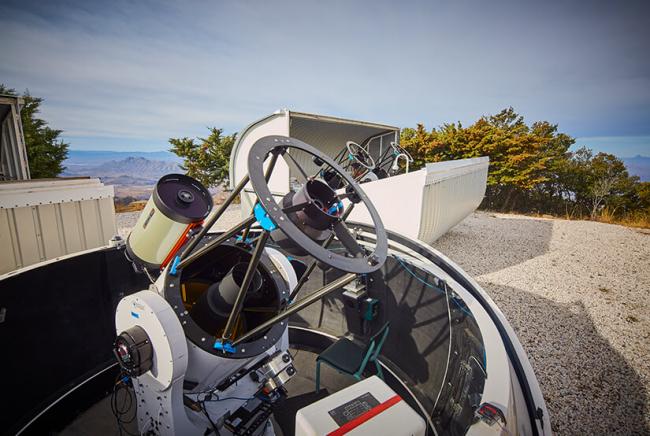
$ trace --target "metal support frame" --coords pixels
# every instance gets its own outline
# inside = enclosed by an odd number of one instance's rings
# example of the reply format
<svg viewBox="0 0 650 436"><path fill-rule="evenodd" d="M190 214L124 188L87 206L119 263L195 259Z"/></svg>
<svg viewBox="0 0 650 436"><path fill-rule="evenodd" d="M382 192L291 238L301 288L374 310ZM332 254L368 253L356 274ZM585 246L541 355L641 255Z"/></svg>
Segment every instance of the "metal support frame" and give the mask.
<svg viewBox="0 0 650 436"><path fill-rule="evenodd" d="M265 174L265 179L268 183L271 174L274 169L278 157L280 153L276 152L277 153L273 153L271 160ZM242 241L245 242L248 237L252 224L246 227L242 235ZM253 205L252 211L254 211L256 206L259 202L259 199L257 199Z"/></svg>
<svg viewBox="0 0 650 436"><path fill-rule="evenodd" d="M284 311L248 332L235 340L232 345L235 346L261 333L275 324L287 318L331 293L350 283L356 279L357 274L349 273L328 284L297 302L291 305Z"/></svg>
<svg viewBox="0 0 650 436"><path fill-rule="evenodd" d="M233 237L238 233L251 225L255 222L255 216L251 216L246 219L222 234L217 238L196 252L188 256L179 263L177 267L178 269L182 269L204 255L217 247L227 240Z"/></svg>
<svg viewBox="0 0 650 436"><path fill-rule="evenodd" d="M203 227L188 244L180 256L181 260L187 257L214 224L222 215L249 181L249 177L247 174L237 185L233 191L220 207L203 225Z"/></svg>
<svg viewBox="0 0 650 436"><path fill-rule="evenodd" d="M244 300L253 277L253 276L257 269L267 241L269 237L269 232L264 230L257 242L256 246L254 250L241 286L226 324L222 337L225 340L229 340L232 336L234 327L243 307Z"/></svg>
<svg viewBox="0 0 650 436"><path fill-rule="evenodd" d="M300 278L297 284L294 288L290 295L290 301L293 301L298 293L301 289L304 284L308 281L310 275L313 271L317 265L317 261L313 260ZM350 203L342 215L340 219L343 221L349 216L352 211L354 207L354 203ZM322 244L323 248L328 248L331 243L334 239L334 234L332 233Z"/></svg>
<svg viewBox="0 0 650 436"><path fill-rule="evenodd" d="M221 343L226 344L231 350L236 345L256 335L336 290L356 279L357 274L353 272L347 274L297 302L292 304L289 308L233 341L234 330L241 313L249 286L261 260L266 244L270 236L269 230L263 230L259 237L255 239L255 246L243 280L222 334ZM178 268L184 268L238 233L243 230L243 240L247 237L252 225L256 220L254 214L229 230L193 254L190 254L211 227L224 212L249 181L253 183L257 194L260 182L266 187L276 163L279 155L286 153L286 146L277 150L273 148L256 156L257 161L249 155L249 169L252 161L260 173L265 160L270 152L272 158L263 175L259 179L251 178L249 174L240 181L228 198L208 221L183 252ZM348 250L358 258L358 253L354 249L361 250L343 222L350 215L355 203L351 203L334 226L334 231L321 246L325 251L335 236L342 238L341 232L344 231L346 237L341 240ZM301 284L295 288L291 295L292 299L304 284L315 267L316 260L301 278ZM291 144L296 148L302 148L323 160L327 163L327 159L310 150L307 144ZM372 266L377 255L368 256L367 264ZM265 200L260 198L259 193L255 204L265 205ZM336 169L336 164L330 161L329 165ZM347 182L354 186L351 179ZM281 214L280 221L285 216ZM354 247L350 247L352 241Z"/></svg>

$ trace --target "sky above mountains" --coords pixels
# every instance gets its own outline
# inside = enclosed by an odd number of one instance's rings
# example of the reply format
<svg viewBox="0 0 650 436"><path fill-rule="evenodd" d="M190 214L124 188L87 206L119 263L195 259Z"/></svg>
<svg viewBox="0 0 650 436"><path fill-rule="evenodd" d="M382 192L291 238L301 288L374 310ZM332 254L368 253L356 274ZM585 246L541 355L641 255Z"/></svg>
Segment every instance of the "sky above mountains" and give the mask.
<svg viewBox="0 0 650 436"><path fill-rule="evenodd" d="M580 139L579 144L623 156L650 155L650 5L644 1L574 1L424 1L418 2L216 1L176 2L158 1L3 1L0 5L0 83L44 97L43 115L77 149L118 150L164 150L169 137L205 135L207 126L218 126L230 133L281 107L410 127L421 121L430 127L457 120L467 124L511 105L529 121L546 120L559 124L560 130Z"/></svg>

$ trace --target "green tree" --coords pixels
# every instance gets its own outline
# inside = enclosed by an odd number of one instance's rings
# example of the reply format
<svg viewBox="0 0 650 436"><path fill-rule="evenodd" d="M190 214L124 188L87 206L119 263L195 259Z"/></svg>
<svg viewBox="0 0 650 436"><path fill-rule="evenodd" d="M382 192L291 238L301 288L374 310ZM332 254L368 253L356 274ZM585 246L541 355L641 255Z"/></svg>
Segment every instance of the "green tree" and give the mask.
<svg viewBox="0 0 650 436"><path fill-rule="evenodd" d="M172 146L171 151L184 159L182 167L188 175L195 178L207 187L211 187L226 183L228 182L229 172L229 165L230 155L236 139L236 134L228 135L223 135L223 129L210 127L210 135L206 138L196 138L196 143L194 138L170 138L169 142Z"/></svg>
<svg viewBox="0 0 650 436"><path fill-rule="evenodd" d="M591 218L595 219L602 208L607 207L611 209L611 213L615 214L618 210L625 211L631 207L630 201L635 202L635 185L638 181L638 177L630 177L623 162L613 155L605 153L598 153L591 161L591 166L588 180L589 184L589 195L591 208L590 213Z"/></svg>
<svg viewBox="0 0 650 436"><path fill-rule="evenodd" d="M646 211L650 214L650 182L640 182L635 185L636 196L638 203L639 208Z"/></svg>
<svg viewBox="0 0 650 436"><path fill-rule="evenodd" d="M21 112L21 118L31 178L51 178L56 177L66 168L62 165L67 157L69 144L58 138L63 131L48 127L47 122L37 117L43 99L31 96L28 90L22 96L24 103ZM15 90L0 84L0 94L18 95Z"/></svg>
<svg viewBox="0 0 650 436"><path fill-rule="evenodd" d="M490 165L487 183L488 187L485 204L490 208L510 210L519 208L524 204L531 205L534 197L547 198L551 195L559 196L560 187L556 175L557 171L568 157L568 150L574 139L557 131L557 126L546 122L538 122L528 126L522 117L515 112L513 108L508 108L495 115L482 117L469 127L465 127L460 123L445 124L429 132L421 123L416 129L403 129L401 143L414 157L416 165L428 162L484 156L490 156Z"/></svg>

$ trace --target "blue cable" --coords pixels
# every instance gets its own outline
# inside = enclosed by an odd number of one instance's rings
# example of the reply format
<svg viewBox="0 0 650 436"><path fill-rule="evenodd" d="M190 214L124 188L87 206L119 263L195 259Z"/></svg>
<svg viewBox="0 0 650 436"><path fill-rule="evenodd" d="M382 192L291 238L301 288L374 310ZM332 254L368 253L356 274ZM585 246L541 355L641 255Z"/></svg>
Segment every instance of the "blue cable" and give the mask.
<svg viewBox="0 0 650 436"><path fill-rule="evenodd" d="M413 277L422 283L426 286L432 288L441 293L444 293L444 291L436 286L430 283L418 276L410 269L406 265L402 259L396 255L393 255L398 261L404 270L405 270ZM470 317L474 318L473 314L466 309L462 306L460 304L454 297L451 297L452 302L464 313Z"/></svg>

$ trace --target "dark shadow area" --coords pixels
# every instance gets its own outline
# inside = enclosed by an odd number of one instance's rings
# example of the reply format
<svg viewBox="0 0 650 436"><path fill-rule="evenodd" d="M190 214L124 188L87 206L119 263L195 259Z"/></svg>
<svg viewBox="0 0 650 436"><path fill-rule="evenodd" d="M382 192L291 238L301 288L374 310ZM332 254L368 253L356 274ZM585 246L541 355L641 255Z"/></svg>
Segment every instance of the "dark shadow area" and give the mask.
<svg viewBox="0 0 650 436"><path fill-rule="evenodd" d="M292 324L320 330L338 337L349 336L362 343L386 322L390 322L390 332L382 349L382 358L397 368L412 390L418 394L418 399L428 411L432 410L441 387L447 383L455 384L464 382L451 379L454 372L446 373L450 350L450 315L454 322L454 340L451 346L453 355L468 359L469 354L475 353L482 362L483 353L481 333L474 320L465 316L455 303L450 314L446 291L434 285L434 276L400 260L390 257L378 272L371 274L368 289L368 296L381 302L377 318L359 325L360 313L347 309L345 297L338 291L291 317ZM323 284L323 271L316 271L306 285L300 295L308 295ZM467 345L469 335L476 339L477 351ZM339 273L327 273L327 279L331 282Z"/></svg>
<svg viewBox="0 0 650 436"><path fill-rule="evenodd" d="M274 418L285 436L289 436L295 434L295 415L298 410L333 393L349 386L355 382L353 378L340 374L332 368L325 365L321 366L321 392L315 393L315 365L317 354L304 350L291 349L295 365L298 370L297 374L287 383L288 397L274 411Z"/></svg>
<svg viewBox="0 0 650 436"><path fill-rule="evenodd" d="M127 431L134 435L138 434L136 411L134 407L125 419L135 418L130 422L124 423L122 432L118 426L116 419L111 410L110 395L93 405L87 410L79 415L67 426L59 433L53 433L62 436L85 436L90 434L103 435L125 435ZM129 401L135 401L135 397L132 391L123 390L116 399L117 405L122 409L126 408Z"/></svg>
<svg viewBox="0 0 650 436"><path fill-rule="evenodd" d="M120 250L100 250L55 262L3 279L0 283L0 307L5 309L5 320L0 326L0 342L7 357L1 359L0 367L5 375L0 382L1 401L0 434L14 434L33 417L73 387L115 363L111 350L115 335L114 312L118 302L124 295L149 287L145 275L135 273ZM98 399L88 398L69 410L56 410L58 417L65 415L74 416ZM43 428L52 429L55 423L42 419Z"/></svg>
<svg viewBox="0 0 650 436"><path fill-rule="evenodd" d="M527 353L543 392L550 415L553 429L557 434L601 435L608 434L650 434L650 428L644 418L649 405L648 393L640 376L598 331L587 311L581 302L560 304L516 288L485 283L484 287L494 299L509 320L522 320L512 325Z"/></svg>
<svg viewBox="0 0 650 436"><path fill-rule="evenodd" d="M472 276L477 276L500 270L515 265L544 254L548 251L553 229L553 222L548 220L502 217L498 217L488 212L478 212L469 216L459 224L437 240L431 245L460 266Z"/></svg>

